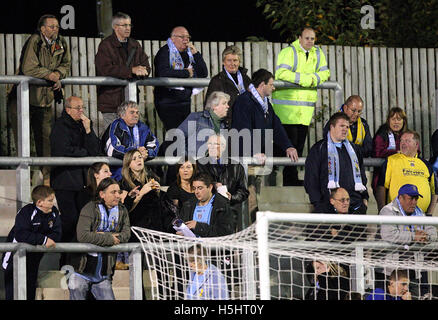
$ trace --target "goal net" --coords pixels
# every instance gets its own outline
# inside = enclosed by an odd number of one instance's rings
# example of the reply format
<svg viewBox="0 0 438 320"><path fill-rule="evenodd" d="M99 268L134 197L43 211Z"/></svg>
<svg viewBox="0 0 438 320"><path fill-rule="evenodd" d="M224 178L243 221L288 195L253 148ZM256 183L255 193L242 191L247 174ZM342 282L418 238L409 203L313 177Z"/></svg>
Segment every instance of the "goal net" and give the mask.
<svg viewBox="0 0 438 320"><path fill-rule="evenodd" d="M435 274L438 270L436 226L438 218L426 217L394 217L311 214L263 213L258 212L257 222L240 232L225 237L209 238L195 238L131 227L141 242L152 285L152 299L216 299L227 300L280 299L317 300L382 299L433 299L437 297ZM404 230L421 230L417 240L397 238L396 230L400 228Z"/></svg>

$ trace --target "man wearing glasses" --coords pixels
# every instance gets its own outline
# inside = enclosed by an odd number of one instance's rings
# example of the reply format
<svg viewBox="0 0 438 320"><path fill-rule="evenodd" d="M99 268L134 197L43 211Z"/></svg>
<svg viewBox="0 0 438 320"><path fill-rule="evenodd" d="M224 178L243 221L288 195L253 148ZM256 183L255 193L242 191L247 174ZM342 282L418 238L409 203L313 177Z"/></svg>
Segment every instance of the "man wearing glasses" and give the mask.
<svg viewBox="0 0 438 320"><path fill-rule="evenodd" d="M53 113L52 106L54 99L58 103L62 101L61 80L69 75L71 63L71 57L66 40L59 33L59 23L57 19L54 15L47 14L40 17L37 28L37 32L30 36L23 46L20 58L19 66L16 74L28 76L48 80L52 86L39 86L31 85L29 88L29 105L30 125L34 136L36 151L38 157L50 157L50 144L49 137L52 124ZM8 110L15 140L17 144L17 102L16 87L14 86L8 96ZM49 185L49 177L50 171L49 167L43 167L42 169L44 184Z"/></svg>
<svg viewBox="0 0 438 320"><path fill-rule="evenodd" d="M114 77L122 79L131 79L148 77L151 70L148 58L140 44L134 39L130 37L133 26L131 22L130 16L124 13L118 12L113 16L112 23L113 33L102 41L99 45L95 60L96 72L96 76L101 76ZM98 110L102 113L103 119L103 123L99 123L99 135L102 135L104 131L113 121L117 119L117 109L120 104L125 101L125 97L124 86L97 86L97 96Z"/></svg>
<svg viewBox="0 0 438 320"><path fill-rule="evenodd" d="M366 120L363 118L361 116L363 112L364 105L363 101L360 96L356 95L351 95L345 102L341 107L340 111L345 113L350 119L350 126L347 138L351 142L357 145L361 152L363 157L369 157L371 154L373 146L372 139L369 126ZM327 123L324 129L324 135L326 135L329 129Z"/></svg>
<svg viewBox="0 0 438 320"><path fill-rule="evenodd" d="M61 116L56 120L50 136L51 152L51 157L77 157L98 156L100 147L99 140L94 131L91 121L84 114L84 107L82 99L75 96L71 96L65 100L65 108L62 112ZM62 235L61 242L72 242L76 233L76 226L80 212L76 206L76 201L77 196L87 183L86 179L88 166L57 166L52 169L51 176L51 187L55 190L57 199L58 207L62 215ZM61 268L64 263L65 255L61 255Z"/></svg>

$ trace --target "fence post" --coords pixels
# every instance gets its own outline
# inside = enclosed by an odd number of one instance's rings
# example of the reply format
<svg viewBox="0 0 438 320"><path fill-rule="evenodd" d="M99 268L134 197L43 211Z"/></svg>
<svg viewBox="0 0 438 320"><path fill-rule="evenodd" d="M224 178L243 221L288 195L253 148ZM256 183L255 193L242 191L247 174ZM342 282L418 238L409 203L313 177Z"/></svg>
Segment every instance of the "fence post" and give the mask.
<svg viewBox="0 0 438 320"><path fill-rule="evenodd" d="M128 101L134 101L137 103L138 103L137 98L137 86L136 82L129 82L127 86L125 88L125 100Z"/></svg>
<svg viewBox="0 0 438 320"><path fill-rule="evenodd" d="M362 296L365 292L365 274L363 261L364 257L364 252L363 247L358 246L355 250L355 269L356 277L355 275L356 283L356 292L359 292Z"/></svg>
<svg viewBox="0 0 438 320"><path fill-rule="evenodd" d="M268 239L268 218L265 212L257 212L257 221L256 228L258 245L259 257L259 263L260 285L260 300L270 300L270 275L269 262Z"/></svg>
<svg viewBox="0 0 438 320"><path fill-rule="evenodd" d="M138 247L131 251L129 258L130 272L130 300L142 300L142 291L143 283L142 276L143 272L141 259L142 259L142 250Z"/></svg>
<svg viewBox="0 0 438 320"><path fill-rule="evenodd" d="M26 251L24 248L20 248L13 254L13 273L14 295L14 300L27 300L26 267Z"/></svg>
<svg viewBox="0 0 438 320"><path fill-rule="evenodd" d="M19 157L30 157L30 136L29 93L29 84L28 80L22 80L17 87L17 152ZM17 209L21 209L26 204L30 202L30 172L28 164L22 163L16 168L17 188Z"/></svg>

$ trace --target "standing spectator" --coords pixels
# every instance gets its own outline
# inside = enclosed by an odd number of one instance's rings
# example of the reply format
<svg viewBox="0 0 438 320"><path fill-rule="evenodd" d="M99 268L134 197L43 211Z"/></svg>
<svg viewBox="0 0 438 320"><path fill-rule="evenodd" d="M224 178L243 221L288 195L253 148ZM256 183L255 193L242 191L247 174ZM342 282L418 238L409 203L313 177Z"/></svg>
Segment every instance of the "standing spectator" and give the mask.
<svg viewBox="0 0 438 320"><path fill-rule="evenodd" d="M329 123L330 129L326 137L313 145L310 150L305 163L305 168L304 187L309 196L310 201L314 207L314 212L322 213L326 213L330 210L329 206L330 190L340 187L344 188L348 193L350 197L350 208L349 212L353 214L366 214L368 201L368 193L366 187L367 180L364 169L362 156L358 149L358 146L348 141L347 137L349 126L349 118L344 112L337 112L331 116Z"/></svg>
<svg viewBox="0 0 438 320"><path fill-rule="evenodd" d="M296 162L298 159L297 151L291 142L278 116L276 115L268 98L276 88L273 86L274 77L272 73L264 69L260 69L253 73L251 81L248 90L237 98L234 104L232 128L237 130L244 135L249 131L250 141L245 141L239 137L239 155L245 157L255 156L263 162L265 158L273 155L273 144L277 145L292 161ZM257 207L257 202L256 193L259 192L260 176L255 175L254 167L250 167L248 172L249 206L249 211L252 216L255 212ZM260 142L256 140L257 135L260 139ZM271 140L267 142L266 135ZM235 144L232 137L232 146ZM231 152L233 152L233 146Z"/></svg>
<svg viewBox="0 0 438 320"><path fill-rule="evenodd" d="M54 190L47 186L41 185L34 188L31 195L33 203L26 205L17 213L14 225L7 237L7 242L12 242L27 243L31 245L41 245L47 248L55 247L57 242L61 240L61 220L57 208L54 206L55 196ZM37 283L39 265L44 253L28 252L26 255L26 282L27 300L34 300ZM2 266L5 271L5 282L6 300L14 300L13 257L12 252L6 252L3 257L2 262Z"/></svg>
<svg viewBox="0 0 438 320"><path fill-rule="evenodd" d="M163 227L160 203L160 185L156 176L151 171L147 170L144 164L144 158L139 150L134 149L127 152L124 157L123 161L122 176L120 183L121 189L128 192L128 194L123 202L129 212L129 217L131 226L146 228L159 231L163 231ZM133 242L139 241L133 233L129 241Z"/></svg>
<svg viewBox="0 0 438 320"><path fill-rule="evenodd" d="M238 227L238 223L239 213L242 214L242 204L248 197L249 193L247 187L247 178L243 166L238 162L224 155L224 151L226 150L226 140L223 135L216 135L216 134L209 137L208 142L208 153L206 157L198 159L197 164L198 172L204 172L209 174L213 179L215 185L215 189L230 201L230 206L233 216L233 222L234 228Z"/></svg>
<svg viewBox="0 0 438 320"><path fill-rule="evenodd" d="M418 133L411 130L407 130L400 136L400 153L389 156L382 165L380 174L377 185L377 191L376 198L379 211L387 204L393 201L397 196L400 187L407 183L415 185L420 191L423 197L417 202L422 211L429 215L433 213L438 197L436 193L435 176L431 166L428 161L418 157L418 152L420 144L420 137Z"/></svg>
<svg viewBox="0 0 438 320"><path fill-rule="evenodd" d="M401 134L407 130L407 117L405 112L400 107L394 107L389 110L387 117L386 122L379 127L373 139L373 158L385 158L396 153L400 150L400 140ZM380 171L380 167L374 167L372 186L375 197L376 193L378 178Z"/></svg>
<svg viewBox="0 0 438 320"><path fill-rule="evenodd" d="M281 50L277 58L277 65L275 73L275 80L283 80L300 86L304 88L294 88L280 89L273 93L273 109L281 121L290 140L297 150L299 158L302 156L306 138L308 133L308 128L312 119L317 99L317 92L316 87L328 80L330 74L324 53L315 43L316 37L315 32L312 28L304 27L298 39L289 46ZM283 173L283 185L302 185L302 182L298 180L298 172L296 167L292 166L285 166ZM282 154L277 151L278 155Z"/></svg>
<svg viewBox="0 0 438 320"><path fill-rule="evenodd" d="M222 53L223 70L213 77L210 81L205 98L207 100L211 93L215 91L220 91L230 95L229 108L226 119L229 128L231 127L232 113L232 108L237 97L238 96L246 91L251 81L250 77L247 74L247 69L240 66L242 59L242 54L239 47L233 45L231 46L227 46Z"/></svg>
<svg viewBox="0 0 438 320"><path fill-rule="evenodd" d="M118 118L111 123L106 130L102 137L102 149L106 155L122 160L127 151L138 149L141 153L145 161L153 159L158 154L159 146L158 140L147 125L138 119L140 117L138 106L134 101L125 101L117 108ZM121 167L113 167L112 170L114 173L113 177L118 181L121 179Z"/></svg>
<svg viewBox="0 0 438 320"><path fill-rule="evenodd" d="M369 125L365 119L361 117L363 110L364 106L363 101L361 97L357 95L351 95L340 108L340 112L344 112L349 117L350 121L350 125L348 133L347 138L350 142L355 144L359 146L359 149L362 154L362 157L369 157L373 150L373 142L371 136ZM323 135L325 136L329 129L328 122L323 131Z"/></svg>
<svg viewBox="0 0 438 320"><path fill-rule="evenodd" d="M88 243L100 246L111 246L127 242L130 236L130 224L127 209L120 202L120 188L117 182L111 178L106 178L101 181L97 188L98 200L90 202L82 209L77 227L77 238L80 243ZM112 288L112 279L116 256L116 253L86 253L81 255L80 263L74 266L75 272L70 277L68 281L68 286L70 294L70 300L85 300L90 290L96 300L115 300L114 294Z"/></svg>
<svg viewBox="0 0 438 320"><path fill-rule="evenodd" d="M184 133L185 143L185 153L190 157L197 158L205 156L205 152L207 151L206 144L209 136L215 133L219 134L221 130L226 128L226 123L225 119L229 107L228 103L230 98L228 94L219 91L211 93L206 103L205 110L200 112L193 112L179 125L178 129Z"/></svg>
<svg viewBox="0 0 438 320"><path fill-rule="evenodd" d="M214 182L211 176L205 173L198 173L193 179L193 186L195 190L196 199L191 199L183 204L183 207L180 214L180 218L184 221L187 227L198 237L217 237L231 234L233 231L232 225L233 221L228 199L219 194L214 191Z"/></svg>
<svg viewBox="0 0 438 320"><path fill-rule="evenodd" d="M184 162L177 164L176 168L177 170L177 177L176 181L172 182L167 190L167 195L180 210L184 202L195 198L195 196L192 182L192 178L196 175L197 169L196 161L187 156L183 158Z"/></svg>
<svg viewBox="0 0 438 320"><path fill-rule="evenodd" d="M50 136L51 152L51 157L76 157L99 156L99 140L93 130L92 123L84 114L84 108L82 99L72 95L65 100L65 107L60 117L56 120ZM62 242L69 242L73 241L80 210L76 205L75 199L84 187L87 167L81 166L56 166L51 173L51 186L55 190L58 206L62 216ZM61 267L63 264L63 257L66 255L61 255Z"/></svg>
<svg viewBox="0 0 438 320"><path fill-rule="evenodd" d="M382 240L392 243L402 245L411 245L415 243L427 243L437 241L437 231L435 226L408 225L394 225L382 224L380 228L380 236ZM385 206L380 210L379 215L386 216L417 216L421 217L425 216L423 211L417 204L419 197L423 197L416 186L412 184L404 184L399 188L397 197L390 203ZM409 271L409 277L411 281L411 292L417 297L426 293L427 288L418 288L427 286L427 271L421 272L420 280L417 281L416 270ZM400 258L407 259L413 259L416 261L423 261L424 257L423 253L417 251L412 253L399 251L401 252L390 253L386 256L389 261L399 261ZM384 273L388 276L391 271L389 268L385 268Z"/></svg>
<svg viewBox="0 0 438 320"><path fill-rule="evenodd" d="M387 285L385 286L386 290L381 288L377 288L372 292L365 297L365 300L412 300L412 295L409 289L409 279L407 271L403 270L399 270L395 269L391 274L387 282Z"/></svg>
<svg viewBox="0 0 438 320"><path fill-rule="evenodd" d="M160 48L154 59L155 73L155 77L188 78L206 78L208 74L207 66L200 53L190 40L191 36L185 27L179 26L171 30L170 38L167 39L167 44ZM154 101L157 112L164 125L166 131L178 127L181 123L191 113L191 97L195 89L191 87L169 87L157 86L154 90Z"/></svg>
<svg viewBox="0 0 438 320"><path fill-rule="evenodd" d="M100 76L113 77L123 79L139 79L149 76L151 70L148 58L140 44L135 39L131 38L132 24L130 16L124 13L118 12L112 17L112 23L113 33L102 41L99 45L95 60L96 72L96 76ZM103 123L99 125L99 131L100 135L117 117L117 108L125 99L124 86L97 86L97 98L98 110L102 113L103 119Z"/></svg>
<svg viewBox="0 0 438 320"><path fill-rule="evenodd" d="M36 32L29 37L22 49L17 74L48 80L52 86L42 86L30 85L29 90L29 108L30 122L35 142L36 152L38 157L50 157L50 142L49 138L52 125L53 112L52 105L54 100L58 103L62 101L62 86L60 81L69 75L71 63L71 57L67 42L59 33L59 23L55 15L45 14L39 18ZM17 102L16 89L14 85L8 96L8 109L10 122L13 132L16 144L17 144ZM49 185L50 173L50 167L42 167L43 179L45 185Z"/></svg>

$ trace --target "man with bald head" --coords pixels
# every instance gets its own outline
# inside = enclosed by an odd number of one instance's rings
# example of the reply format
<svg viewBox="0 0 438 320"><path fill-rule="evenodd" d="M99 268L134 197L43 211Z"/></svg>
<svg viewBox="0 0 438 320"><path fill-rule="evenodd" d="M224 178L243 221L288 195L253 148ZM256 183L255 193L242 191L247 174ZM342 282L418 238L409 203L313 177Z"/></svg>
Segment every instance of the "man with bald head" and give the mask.
<svg viewBox="0 0 438 320"><path fill-rule="evenodd" d="M99 156L99 140L94 131L92 125L91 120L84 114L85 110L82 98L75 96L66 98L65 107L60 117L56 120L50 136L51 152L51 157L76 157ZM51 172L51 187L55 190L58 206L62 216L62 235L61 242L69 242L73 240L76 233L76 226L80 212L76 206L75 200L77 196L87 183L85 179L88 168L87 166L55 166Z"/></svg>
<svg viewBox="0 0 438 320"><path fill-rule="evenodd" d="M206 78L208 75L208 70L205 62L201 54L191 41L191 37L187 29L181 25L172 30L170 36L167 40L167 44L161 47L154 59L155 71L155 77L188 78ZM177 128L181 123L191 113L191 99L193 87L169 87L157 86L154 90L154 101L157 112L164 125L166 131L173 128Z"/></svg>
<svg viewBox="0 0 438 320"><path fill-rule="evenodd" d="M343 112L349 117L350 121L350 125L348 134L347 139L358 146L361 152L363 157L370 157L373 148L373 144L369 126L366 120L361 117L364 108L364 104L362 98L358 95L351 95L345 102L341 107L339 111ZM324 136L326 136L329 130L329 126L328 122L324 128Z"/></svg>

